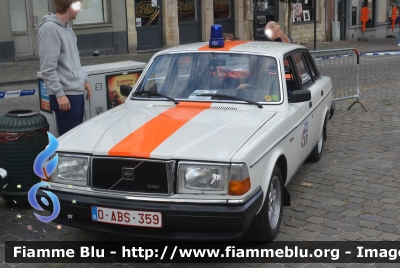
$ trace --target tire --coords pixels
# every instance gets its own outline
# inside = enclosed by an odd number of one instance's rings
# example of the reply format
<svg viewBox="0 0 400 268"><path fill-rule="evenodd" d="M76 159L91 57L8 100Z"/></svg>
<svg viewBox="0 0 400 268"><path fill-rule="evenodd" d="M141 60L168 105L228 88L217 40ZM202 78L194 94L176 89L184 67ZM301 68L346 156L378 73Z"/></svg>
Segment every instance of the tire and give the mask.
<svg viewBox="0 0 400 268"><path fill-rule="evenodd" d="M265 242L272 241L278 234L282 218L283 192L283 184L282 175L280 170L278 166L275 166L273 171L267 193L262 207L259 213L255 217L252 222L245 236L245 240L256 241L261 241Z"/></svg>
<svg viewBox="0 0 400 268"><path fill-rule="evenodd" d="M318 162L320 159L322 155L323 150L323 146L325 138L325 136L324 134L326 131L324 126L320 134L318 141L316 145L307 159L308 162Z"/></svg>

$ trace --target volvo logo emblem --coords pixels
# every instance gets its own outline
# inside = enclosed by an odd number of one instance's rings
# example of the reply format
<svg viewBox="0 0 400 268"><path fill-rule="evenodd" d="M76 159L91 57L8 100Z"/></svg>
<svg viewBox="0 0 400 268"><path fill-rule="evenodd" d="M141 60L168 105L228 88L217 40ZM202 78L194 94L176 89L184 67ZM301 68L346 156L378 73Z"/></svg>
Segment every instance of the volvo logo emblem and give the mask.
<svg viewBox="0 0 400 268"><path fill-rule="evenodd" d="M134 178L133 174L134 168L123 168L122 171L122 178L125 179L129 180L133 180Z"/></svg>
<svg viewBox="0 0 400 268"><path fill-rule="evenodd" d="M147 184L147 188L155 190L160 190L161 186L162 185L157 185Z"/></svg>

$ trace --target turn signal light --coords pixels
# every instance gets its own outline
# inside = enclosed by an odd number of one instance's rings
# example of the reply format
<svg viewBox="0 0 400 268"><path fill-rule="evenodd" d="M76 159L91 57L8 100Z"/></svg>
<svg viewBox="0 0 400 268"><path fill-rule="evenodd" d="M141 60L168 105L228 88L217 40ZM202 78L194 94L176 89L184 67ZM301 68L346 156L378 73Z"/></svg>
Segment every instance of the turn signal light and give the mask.
<svg viewBox="0 0 400 268"><path fill-rule="evenodd" d="M242 195L249 191L251 187L251 184L249 176L248 178L238 181L230 181L229 184L229 195Z"/></svg>

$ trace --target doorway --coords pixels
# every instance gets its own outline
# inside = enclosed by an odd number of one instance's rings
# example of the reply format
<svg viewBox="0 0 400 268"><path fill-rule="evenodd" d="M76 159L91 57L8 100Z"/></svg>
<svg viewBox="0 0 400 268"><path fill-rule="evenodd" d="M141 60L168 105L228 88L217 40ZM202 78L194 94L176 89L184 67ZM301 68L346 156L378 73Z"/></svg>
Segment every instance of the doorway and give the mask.
<svg viewBox="0 0 400 268"><path fill-rule="evenodd" d="M178 14L179 34L180 44L192 43L201 41L201 33L202 35L201 28L201 0L178 0Z"/></svg>
<svg viewBox="0 0 400 268"><path fill-rule="evenodd" d="M49 12L49 0L9 0L10 6L11 21L13 41L14 41L15 55L16 57L20 57L33 56L38 55L37 35L40 23L43 21L43 16Z"/></svg>
<svg viewBox="0 0 400 268"><path fill-rule="evenodd" d="M347 1L345 0L338 0L338 19L340 22L340 38L341 40L345 40L346 38L346 23L347 19L346 14L346 7Z"/></svg>
<svg viewBox="0 0 400 268"><path fill-rule="evenodd" d="M374 27L375 25L375 13L376 7L375 9L376 1L374 0L362 0L362 5L360 8L364 7L368 7L369 11L369 19L366 24L366 27Z"/></svg>
<svg viewBox="0 0 400 268"><path fill-rule="evenodd" d="M213 0L213 1L214 23L222 25L223 29L223 33L230 33L235 34L234 8L234 0Z"/></svg>
<svg viewBox="0 0 400 268"><path fill-rule="evenodd" d="M145 50L159 48L163 48L163 33L162 4L162 0L135 0L135 14L136 20L137 42L137 50Z"/></svg>
<svg viewBox="0 0 400 268"><path fill-rule="evenodd" d="M277 17L278 13L278 4L277 0L265 0L261 1L254 1L254 5L253 7L254 13L254 17L253 21L254 25L254 40L258 40L267 41L267 39L264 33L265 25L270 21L278 21Z"/></svg>

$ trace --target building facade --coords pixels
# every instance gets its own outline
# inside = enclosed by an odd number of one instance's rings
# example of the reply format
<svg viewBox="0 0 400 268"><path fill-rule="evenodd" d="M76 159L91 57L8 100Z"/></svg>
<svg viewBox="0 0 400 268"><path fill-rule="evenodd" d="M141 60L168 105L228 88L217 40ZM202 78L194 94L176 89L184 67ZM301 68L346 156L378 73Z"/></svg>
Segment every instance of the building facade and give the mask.
<svg viewBox="0 0 400 268"><path fill-rule="evenodd" d="M352 0L348 1L344 0L336 0L336 5L335 20L340 22L340 39L356 39L362 37L362 32L361 11L364 6L369 8L368 20L366 23L366 29L364 33L364 37L382 38L392 34L397 35L399 34L399 30L398 26L400 21L400 17L396 14L396 18L395 28L392 33L391 24L392 7L396 5L400 12L400 0Z"/></svg>
<svg viewBox="0 0 400 268"><path fill-rule="evenodd" d="M265 40L264 31L265 24L272 20L279 22L283 31L290 34L294 43L305 43L314 40L314 20L316 20L317 40L322 41L329 39L328 9L325 3L341 1L337 0L299 0L295 5L283 3L277 0L132 0L83 0L83 8L75 21L70 22L78 38L78 47L81 56L93 55L94 51L99 51L100 55L111 54L140 53L183 44L209 40L211 24L222 24L225 33L234 38L244 40ZM39 26L44 14L55 11L54 0L6 0L0 2L0 19L2 26L0 30L0 61L24 60L31 57L36 58L38 51L36 37ZM288 20L288 11L291 15Z"/></svg>
<svg viewBox="0 0 400 268"><path fill-rule="evenodd" d="M126 0L127 7L128 27L128 38L130 51L143 51L189 43L204 41L209 39L210 29L211 25L217 23L223 25L224 33L232 33L236 37L242 39L244 36L244 13L243 0L157 0Z"/></svg>
<svg viewBox="0 0 400 268"><path fill-rule="evenodd" d="M265 40L264 31L265 24L272 20L279 21L283 30L287 33L290 26L293 43L305 43L314 39L314 20L317 20L317 41L326 41L326 15L325 0L301 0L295 5L288 5L277 0L263 0L257 1L237 0L127 0L128 38L130 52L138 51L139 52L182 44L209 40L211 24L222 24L225 33L233 34L234 38L245 40ZM288 25L288 15L289 7L292 15ZM316 9L313 8L316 3Z"/></svg>
<svg viewBox="0 0 400 268"><path fill-rule="evenodd" d="M78 47L81 56L92 55L97 50L100 54L126 54L128 50L126 15L126 9L125 0L84 0L82 9L76 20L70 22L78 38ZM20 60L30 58L37 58L38 51L37 42L37 33L43 16L49 12L55 12L54 0L6 0L0 2L1 25L0 30L0 61L7 61Z"/></svg>
<svg viewBox="0 0 400 268"><path fill-rule="evenodd" d="M280 17L284 23L285 34L288 32L287 27L291 27L290 34L294 42L299 44L312 42L314 39L314 27L316 27L316 41L327 41L327 33L328 29L327 24L327 13L328 9L326 7L327 0L299 0L298 2L290 5L285 4L281 4L282 10L280 13ZM288 19L288 7L290 10L290 19Z"/></svg>

